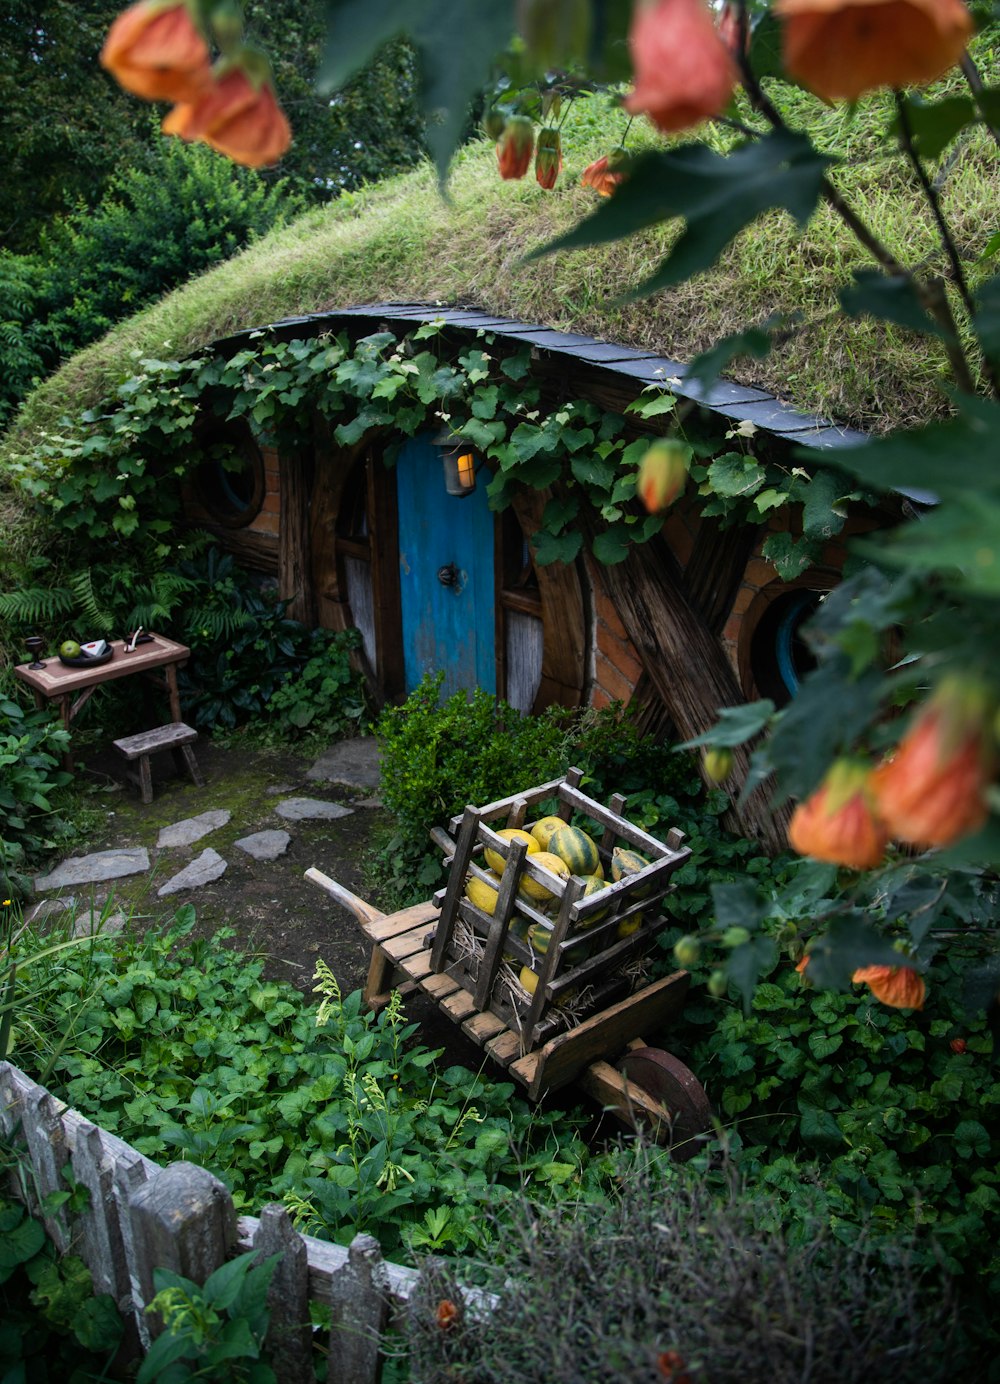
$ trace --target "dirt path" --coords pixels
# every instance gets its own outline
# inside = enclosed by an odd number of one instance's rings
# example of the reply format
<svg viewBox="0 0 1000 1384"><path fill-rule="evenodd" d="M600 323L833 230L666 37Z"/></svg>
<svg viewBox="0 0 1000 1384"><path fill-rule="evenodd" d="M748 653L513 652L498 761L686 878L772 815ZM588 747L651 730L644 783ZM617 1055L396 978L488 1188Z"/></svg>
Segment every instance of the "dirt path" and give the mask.
<svg viewBox="0 0 1000 1384"><path fill-rule="evenodd" d="M135 914L135 924L169 919L180 904L191 903L197 911L196 934L209 935L224 927L234 929L234 944L264 956L266 973L310 994L318 958L330 965L345 995L364 986L371 951L351 913L303 876L312 865L378 906L363 876L378 832L390 820L377 799L377 768L355 775L362 782L346 783L312 778L315 759L287 753L217 747L202 738L196 753L207 783L201 788L172 774L170 757L154 762L154 801L144 806L136 790L122 783L122 761L105 750L86 759L78 772L92 786L104 820L87 838L73 843L72 856L103 850L145 846L150 856L151 872L93 886L69 888L79 908L112 902ZM445 1047L447 1060L478 1068L484 1060L481 1051L440 1015L435 1006L418 995L407 1004L407 1015L421 1024L420 1040L430 1047ZM158 898L157 889L208 847L228 862L224 875L203 887ZM159 848L156 842L163 828L212 810L230 811L230 820L191 845ZM275 808L291 797L309 797L337 803L351 811L335 820L283 821ZM292 836L286 852L273 861L256 861L233 843L259 830L286 830Z"/></svg>

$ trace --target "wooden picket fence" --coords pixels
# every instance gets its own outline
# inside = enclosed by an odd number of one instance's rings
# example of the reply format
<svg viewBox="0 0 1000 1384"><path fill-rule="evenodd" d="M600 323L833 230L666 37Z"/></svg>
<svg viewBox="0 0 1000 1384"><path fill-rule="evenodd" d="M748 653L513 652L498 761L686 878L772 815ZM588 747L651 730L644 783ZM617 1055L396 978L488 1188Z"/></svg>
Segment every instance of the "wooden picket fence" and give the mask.
<svg viewBox="0 0 1000 1384"><path fill-rule="evenodd" d="M310 1324L309 1301L326 1304L332 1315L326 1377L329 1384L377 1384L381 1371L380 1339L394 1313L404 1307L416 1284L418 1271L383 1260L377 1240L360 1233L347 1248L297 1233L281 1204L265 1205L259 1217L237 1215L227 1187L209 1171L184 1161L162 1167L63 1104L7 1061L0 1063L0 1137L17 1148L26 1175L18 1178L14 1189L42 1219L58 1251L78 1253L92 1274L95 1293L112 1295L119 1307L133 1354L147 1347L159 1324L144 1311L154 1296L153 1269L165 1267L200 1284L226 1260L250 1250L262 1258L280 1252L269 1294L268 1356L280 1384L313 1384L314 1332ZM88 1205L75 1216L63 1210L42 1216L41 1203L50 1193L68 1188L62 1172L68 1167L76 1184L89 1190Z"/></svg>

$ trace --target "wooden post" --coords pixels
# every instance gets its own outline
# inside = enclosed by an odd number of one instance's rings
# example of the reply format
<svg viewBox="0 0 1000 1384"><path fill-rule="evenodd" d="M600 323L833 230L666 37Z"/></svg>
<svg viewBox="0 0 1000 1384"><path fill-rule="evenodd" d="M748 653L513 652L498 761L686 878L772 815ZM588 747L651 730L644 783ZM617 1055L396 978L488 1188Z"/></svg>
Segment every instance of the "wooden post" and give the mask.
<svg viewBox="0 0 1000 1384"><path fill-rule="evenodd" d="M331 1286L333 1308L326 1384L379 1384L382 1368L380 1338L386 1327L390 1308L388 1275L377 1240L359 1233L350 1244L348 1263L334 1276Z"/></svg>
<svg viewBox="0 0 1000 1384"><path fill-rule="evenodd" d="M60 1118L60 1111L66 1108L42 1088L33 1085L24 1098L21 1118L22 1128L33 1167L33 1191L37 1195L38 1207L50 1193L65 1190L62 1183L62 1170L70 1159ZM70 1239L64 1212L60 1210L42 1216L47 1233L61 1255L68 1250Z"/></svg>
<svg viewBox="0 0 1000 1384"><path fill-rule="evenodd" d="M681 739L693 738L714 726L720 708L742 705L744 697L718 639L688 599L675 562L662 540L654 539L647 544L631 546L623 563L602 567L602 579L649 678L666 707ZM750 794L746 802L736 804L737 790L749 770L749 751L742 745L734 748L733 804L722 819L729 829L760 841L765 849L776 852L786 848L787 807L771 809L766 794L759 789Z"/></svg>
<svg viewBox="0 0 1000 1384"><path fill-rule="evenodd" d="M275 1268L268 1292L270 1317L266 1341L270 1362L280 1384L311 1384L314 1379L308 1288L308 1255L305 1241L295 1230L286 1209L279 1203L271 1203L262 1208L259 1226L252 1242L259 1261L277 1252L282 1256Z"/></svg>
<svg viewBox="0 0 1000 1384"><path fill-rule="evenodd" d="M231 1196L224 1184L209 1171L189 1163L178 1161L152 1176L132 1193L129 1204L141 1304L146 1307L155 1295L153 1273L156 1268L167 1268L201 1285L226 1259L237 1238L236 1216ZM162 1323L154 1317L151 1330L155 1336L162 1328Z"/></svg>

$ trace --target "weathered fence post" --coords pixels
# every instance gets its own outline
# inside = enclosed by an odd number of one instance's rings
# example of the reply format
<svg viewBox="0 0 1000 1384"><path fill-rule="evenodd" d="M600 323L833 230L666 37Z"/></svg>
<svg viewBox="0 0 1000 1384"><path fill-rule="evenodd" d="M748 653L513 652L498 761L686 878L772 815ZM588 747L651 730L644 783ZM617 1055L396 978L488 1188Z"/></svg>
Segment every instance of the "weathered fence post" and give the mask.
<svg viewBox="0 0 1000 1384"><path fill-rule="evenodd" d="M51 1192L66 1191L62 1181L62 1171L70 1158L60 1117L64 1107L42 1088L33 1085L23 1100L21 1122L34 1172L34 1190L40 1205ZM41 1212L47 1233L61 1255L65 1253L69 1245L68 1225L63 1210L47 1213Z"/></svg>
<svg viewBox="0 0 1000 1384"><path fill-rule="evenodd" d="M155 1295L153 1270L165 1267L201 1285L225 1261L237 1238L236 1217L231 1195L223 1183L206 1169L184 1162L172 1164L149 1178L132 1193L129 1205L140 1299L146 1307ZM154 1336L163 1328L155 1316L150 1327Z"/></svg>
<svg viewBox="0 0 1000 1384"><path fill-rule="evenodd" d="M387 1325L390 1307L388 1274L377 1239L360 1233L350 1242L348 1262L334 1276L332 1282L332 1321L328 1355L327 1384L378 1384L382 1370L380 1338Z"/></svg>
<svg viewBox="0 0 1000 1384"><path fill-rule="evenodd" d="M312 1384L314 1378L308 1290L308 1254L305 1242L295 1229L285 1208L279 1203L270 1203L262 1209L258 1228L252 1243L258 1261L278 1252L283 1256L275 1267L268 1294L270 1317L266 1340L270 1363L280 1384Z"/></svg>

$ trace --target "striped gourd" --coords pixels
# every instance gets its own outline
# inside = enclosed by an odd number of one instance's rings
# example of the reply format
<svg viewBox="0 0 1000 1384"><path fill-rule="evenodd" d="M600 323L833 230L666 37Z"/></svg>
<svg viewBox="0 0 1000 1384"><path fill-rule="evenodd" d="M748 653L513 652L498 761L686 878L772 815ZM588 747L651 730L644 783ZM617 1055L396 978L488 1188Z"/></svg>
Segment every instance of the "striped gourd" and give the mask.
<svg viewBox="0 0 1000 1384"><path fill-rule="evenodd" d="M569 866L571 874L580 875L595 875L603 873L600 861L597 845L589 835L580 828L564 825L553 833L550 839L548 849L562 859Z"/></svg>
<svg viewBox="0 0 1000 1384"><path fill-rule="evenodd" d="M545 903L553 899L556 895L544 885L538 882L525 872L521 877L519 888L522 893L531 899ZM563 879L567 879L570 874L569 868L564 861L553 853L539 852L532 855L532 862L544 868Z"/></svg>
<svg viewBox="0 0 1000 1384"><path fill-rule="evenodd" d="M606 882L602 877L595 875L587 875L583 877L584 889L581 900L589 897L595 893L602 891L608 887ZM579 925L581 929L588 929L607 917L609 909L605 908L592 913L588 913L585 918L581 919Z"/></svg>
<svg viewBox="0 0 1000 1384"><path fill-rule="evenodd" d="M527 846L528 855L539 852L540 848L538 842L529 832L516 828L506 828L495 833L502 839L509 842L516 840L525 842ZM502 875L506 862L503 856L496 850L487 847L484 851L485 859L492 870Z"/></svg>
<svg viewBox="0 0 1000 1384"><path fill-rule="evenodd" d="M550 839L553 833L567 825L561 817L550 815L540 819L531 826L530 830L532 835L537 840L542 851L548 851Z"/></svg>
<svg viewBox="0 0 1000 1384"><path fill-rule="evenodd" d="M611 870L613 881L618 881L637 874L648 866L651 862L634 850L617 847L612 852ZM649 893L651 886L647 886L635 891L635 897L644 897Z"/></svg>

